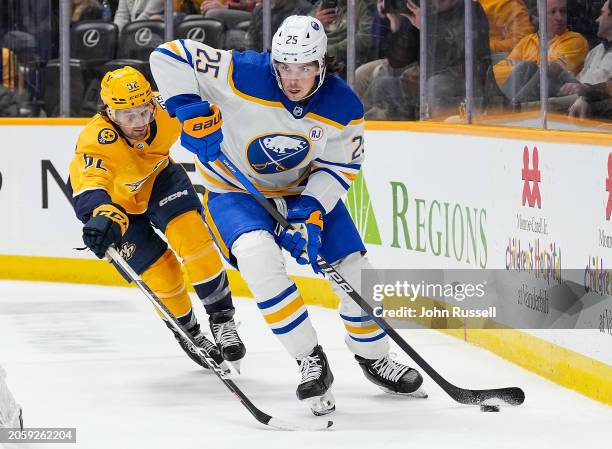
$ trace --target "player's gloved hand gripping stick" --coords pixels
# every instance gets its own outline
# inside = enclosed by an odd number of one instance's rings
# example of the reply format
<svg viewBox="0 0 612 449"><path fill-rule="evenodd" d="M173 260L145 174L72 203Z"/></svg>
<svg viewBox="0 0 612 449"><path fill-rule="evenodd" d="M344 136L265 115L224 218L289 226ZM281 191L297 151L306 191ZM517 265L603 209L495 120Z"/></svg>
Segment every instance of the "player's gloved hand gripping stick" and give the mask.
<svg viewBox="0 0 612 449"><path fill-rule="evenodd" d="M296 202L287 212L287 221L292 224L292 228L298 230L294 233L292 229L280 228L279 241L281 247L288 251L296 260L301 265L311 264L315 273L321 272L317 263L318 252L321 246L321 235L323 228L323 208L319 202L313 197L301 195Z"/></svg>
<svg viewBox="0 0 612 449"><path fill-rule="evenodd" d="M517 387L511 387L494 389L476 390L460 388L452 384L443 377L430 365L382 318L375 316L372 308L332 266L318 254L315 261L311 260L311 263L316 264L326 277L337 284L341 288L383 329L384 329L394 342L414 360L449 396L459 403L471 405L519 405L524 402L525 396L523 390ZM276 210L273 206L221 151L219 159L232 173L244 187L277 222L277 233L282 238L283 230L299 234L299 230Z"/></svg>
<svg viewBox="0 0 612 449"><path fill-rule="evenodd" d="M94 210L91 217L83 227L83 240L86 246L91 249L98 258L103 259L107 250L112 245L118 245L121 241L122 237L126 232L129 225L129 220L127 215L123 209L118 205L111 203L107 203L99 206Z"/></svg>
<svg viewBox="0 0 612 449"><path fill-rule="evenodd" d="M263 412L257 408L228 376L228 372L225 371L194 342L193 338L182 325L178 321L156 295L122 257L112 245L107 251L106 254L108 258L116 263L121 269L139 288L156 309L158 309L167 321L182 338L191 345L191 350L201 358L202 362L208 366L226 386L239 400L250 413L261 423L282 430L287 430L310 431L327 429L333 425L332 421L324 422L326 423L305 421L297 423L283 420L271 416Z"/></svg>

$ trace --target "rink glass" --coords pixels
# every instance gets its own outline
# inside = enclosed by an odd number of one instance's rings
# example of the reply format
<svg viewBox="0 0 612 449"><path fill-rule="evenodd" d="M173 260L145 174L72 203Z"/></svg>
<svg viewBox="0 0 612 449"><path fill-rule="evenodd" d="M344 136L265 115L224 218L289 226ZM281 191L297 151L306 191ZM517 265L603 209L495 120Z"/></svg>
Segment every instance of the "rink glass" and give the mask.
<svg viewBox="0 0 612 449"><path fill-rule="evenodd" d="M374 1L357 0L338 4L348 17L355 17L355 27L346 27L347 38L345 44L334 47L335 59L345 65L347 73L343 74L365 104L366 120L421 120L591 131L608 131L611 127L612 106L600 105L587 120L574 120L567 118L572 99L560 98L554 87L560 82L554 68L547 73L541 88L538 74L532 81L532 92L517 99L505 83L518 61L507 62L504 74L504 62L521 40L539 30L544 23L546 28L554 29L555 23L549 16L562 0L525 0L524 4L509 1L505 13L494 10L494 0L426 0L405 2L408 13L386 13L384 0ZM27 2L10 2L0 15L0 35L3 47L3 87L15 93L18 106L1 105L3 116L59 116L60 91L59 66L63 64L71 73L71 103L69 115L88 117L96 112L96 75L87 61L59 60L59 9L56 2L42 0L35 9ZM597 21L605 0L569 1L565 12L568 29L583 36L590 50L599 43ZM240 30L232 29L224 38L227 49L243 50L249 47L246 28ZM173 1L165 1L167 10L162 19L174 17L173 24L166 29L166 39L174 38L179 25L188 15L183 11L174 11ZM234 19L244 21L251 19L251 14L244 11L223 11ZM400 30L391 41L388 30L392 22ZM267 21L263 20L264 36L271 36L272 31ZM578 75L580 63L562 80ZM490 52L484 55L482 48L487 41ZM292 71L286 75L294 77L307 76ZM263 2L264 9L272 8L274 2ZM106 61L96 61L101 68ZM484 37L488 26L488 38ZM465 45L466 40L474 45Z"/></svg>
<svg viewBox="0 0 612 449"><path fill-rule="evenodd" d="M58 11L57 3L50 0L41 0L36 2L26 1L1 2L0 11L0 72L1 78L0 87L5 95L0 105L0 117L23 116L57 115L59 100L59 64L57 60L59 52ZM48 108L42 107L45 100L50 104Z"/></svg>

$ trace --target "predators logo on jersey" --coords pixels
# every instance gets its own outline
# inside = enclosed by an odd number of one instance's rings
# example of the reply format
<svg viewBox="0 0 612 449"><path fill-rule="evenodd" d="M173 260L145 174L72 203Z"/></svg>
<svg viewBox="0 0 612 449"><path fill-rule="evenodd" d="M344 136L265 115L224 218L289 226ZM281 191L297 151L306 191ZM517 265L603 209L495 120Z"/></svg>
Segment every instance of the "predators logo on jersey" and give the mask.
<svg viewBox="0 0 612 449"><path fill-rule="evenodd" d="M257 137L251 140L247 147L247 158L249 163L253 170L260 174L272 174L290 170L296 167L305 160L309 153L312 145L307 137L297 134L275 133Z"/></svg>
<svg viewBox="0 0 612 449"><path fill-rule="evenodd" d="M109 144L113 143L118 139L118 135L117 132L109 128L103 128L98 134L98 142L101 144Z"/></svg>

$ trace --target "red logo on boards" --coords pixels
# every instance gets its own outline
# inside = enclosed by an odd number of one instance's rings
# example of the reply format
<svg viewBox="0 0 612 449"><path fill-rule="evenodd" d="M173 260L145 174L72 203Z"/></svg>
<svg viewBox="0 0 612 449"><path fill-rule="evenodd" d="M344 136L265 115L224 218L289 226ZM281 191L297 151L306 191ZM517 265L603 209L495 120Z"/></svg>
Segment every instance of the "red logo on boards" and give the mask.
<svg viewBox="0 0 612 449"><path fill-rule="evenodd" d="M532 168L529 168L530 163L529 150L527 146L525 146L523 152L523 159L522 178L524 182L522 196L522 205L525 206L526 201L530 207L534 207L537 202L537 207L541 209L541 197L539 183L541 180L541 174L537 164L539 164L538 151L537 147L534 147L532 153Z"/></svg>
<svg viewBox="0 0 612 449"><path fill-rule="evenodd" d="M612 212L612 152L608 156L608 176L605 183L606 189L608 193L608 198L606 208L606 220L610 221L610 217Z"/></svg>

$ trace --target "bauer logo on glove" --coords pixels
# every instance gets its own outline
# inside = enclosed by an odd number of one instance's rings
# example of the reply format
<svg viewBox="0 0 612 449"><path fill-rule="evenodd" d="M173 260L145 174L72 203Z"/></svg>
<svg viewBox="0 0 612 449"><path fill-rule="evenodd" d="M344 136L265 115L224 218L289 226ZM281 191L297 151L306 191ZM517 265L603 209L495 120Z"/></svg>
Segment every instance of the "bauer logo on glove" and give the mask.
<svg viewBox="0 0 612 449"><path fill-rule="evenodd" d="M206 100L182 106L176 109L176 116L183 125L183 130L181 134L181 144L189 151L197 155L198 159L203 163L211 162L215 160L219 157L223 136L221 128L223 122L221 113L217 106L209 104Z"/></svg>
<svg viewBox="0 0 612 449"><path fill-rule="evenodd" d="M222 122L222 115L216 105L209 105L213 115L209 117L199 117L191 119L185 121L184 126L185 131L190 130L189 135L200 138L209 135L221 128Z"/></svg>

